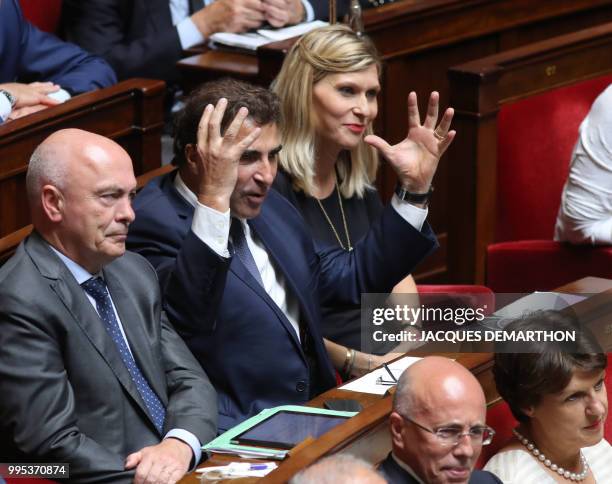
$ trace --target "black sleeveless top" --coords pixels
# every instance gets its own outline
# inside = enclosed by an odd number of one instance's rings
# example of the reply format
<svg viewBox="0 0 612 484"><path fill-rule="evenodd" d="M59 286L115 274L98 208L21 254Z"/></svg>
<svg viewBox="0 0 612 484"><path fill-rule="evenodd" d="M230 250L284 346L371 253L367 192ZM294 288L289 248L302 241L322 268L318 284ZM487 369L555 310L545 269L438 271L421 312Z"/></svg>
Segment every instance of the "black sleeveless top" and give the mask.
<svg viewBox="0 0 612 484"><path fill-rule="evenodd" d="M340 247L339 243L323 213L316 199L294 189L288 175L279 169L273 187L290 201L302 215L310 229L314 239L318 244ZM360 312L360 306L322 306L322 333L325 338L348 347L357 349L361 349ZM380 216L383 206L375 189L367 189L362 199L355 196L348 199L342 198L342 203L352 246L365 236L372 222ZM320 201L333 224L343 245L347 247L346 236L338 199L338 193L335 189L330 196Z"/></svg>

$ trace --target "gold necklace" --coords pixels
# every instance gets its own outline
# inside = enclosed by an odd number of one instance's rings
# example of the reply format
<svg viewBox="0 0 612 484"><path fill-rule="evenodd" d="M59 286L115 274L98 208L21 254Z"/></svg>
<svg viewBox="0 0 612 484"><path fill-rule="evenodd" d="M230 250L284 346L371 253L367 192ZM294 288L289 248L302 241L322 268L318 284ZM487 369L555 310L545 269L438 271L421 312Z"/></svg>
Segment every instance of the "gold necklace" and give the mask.
<svg viewBox="0 0 612 484"><path fill-rule="evenodd" d="M350 251L354 250L351 244L346 218L343 207L342 200L337 181L336 177L335 184L336 192L337 192L340 209L342 219L347 242L347 248L343 243L335 227L319 199L315 198L324 216L332 230L340 246L343 250Z"/></svg>

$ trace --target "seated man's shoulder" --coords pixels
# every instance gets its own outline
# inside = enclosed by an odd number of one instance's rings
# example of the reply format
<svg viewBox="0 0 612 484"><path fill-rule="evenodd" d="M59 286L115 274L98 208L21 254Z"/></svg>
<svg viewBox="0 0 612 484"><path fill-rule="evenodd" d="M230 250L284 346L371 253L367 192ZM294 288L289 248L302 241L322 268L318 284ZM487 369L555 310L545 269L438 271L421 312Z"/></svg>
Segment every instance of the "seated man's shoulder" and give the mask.
<svg viewBox="0 0 612 484"><path fill-rule="evenodd" d="M150 204L162 204L167 203L168 191L169 187L172 186L174 176L174 172L157 177L151 180L137 193L133 203L135 210L140 209L145 209L150 208Z"/></svg>
<svg viewBox="0 0 612 484"><path fill-rule="evenodd" d="M107 265L104 269L111 269L115 271L129 273L130 277L144 277L148 279L156 279L156 272L146 258L139 254L128 250L126 250L123 256L117 258Z"/></svg>

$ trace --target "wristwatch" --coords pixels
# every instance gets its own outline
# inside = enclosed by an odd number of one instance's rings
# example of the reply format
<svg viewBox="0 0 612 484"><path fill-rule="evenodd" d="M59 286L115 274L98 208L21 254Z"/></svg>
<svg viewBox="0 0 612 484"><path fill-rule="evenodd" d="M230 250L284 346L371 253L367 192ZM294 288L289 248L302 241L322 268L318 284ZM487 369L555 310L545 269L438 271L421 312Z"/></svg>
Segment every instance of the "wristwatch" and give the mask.
<svg viewBox="0 0 612 484"><path fill-rule="evenodd" d="M10 104L12 109L14 107L16 103L16 99L15 98L11 93L6 90L2 89L0 89L0 94L2 94L6 97Z"/></svg>
<svg viewBox="0 0 612 484"><path fill-rule="evenodd" d="M395 193L400 200L416 203L423 203L427 204L434 190L433 184L431 185L428 191L424 193L412 193L405 189L398 183L396 186Z"/></svg>

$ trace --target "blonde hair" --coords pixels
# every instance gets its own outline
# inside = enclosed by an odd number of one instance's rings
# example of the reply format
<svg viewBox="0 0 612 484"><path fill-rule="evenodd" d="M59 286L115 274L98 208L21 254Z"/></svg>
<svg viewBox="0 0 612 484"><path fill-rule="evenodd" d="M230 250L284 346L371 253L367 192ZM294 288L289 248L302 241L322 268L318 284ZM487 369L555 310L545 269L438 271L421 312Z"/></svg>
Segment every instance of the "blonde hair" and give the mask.
<svg viewBox="0 0 612 484"><path fill-rule="evenodd" d="M312 111L312 92L314 84L330 74L361 71L375 64L380 74L380 59L375 47L369 39L357 36L348 26L336 24L313 30L302 37L291 49L285 59L279 74L272 84L272 88L281 98L281 131L283 146L279 160L282 167L291 177L295 187L303 191L308 195L312 195L314 188L315 132ZM345 199L355 195L362 197L366 188L370 187L375 178L378 165L378 155L376 150L362 141L348 156L341 156L336 166L340 179L340 190ZM369 125L364 134L371 134L373 129Z"/></svg>

